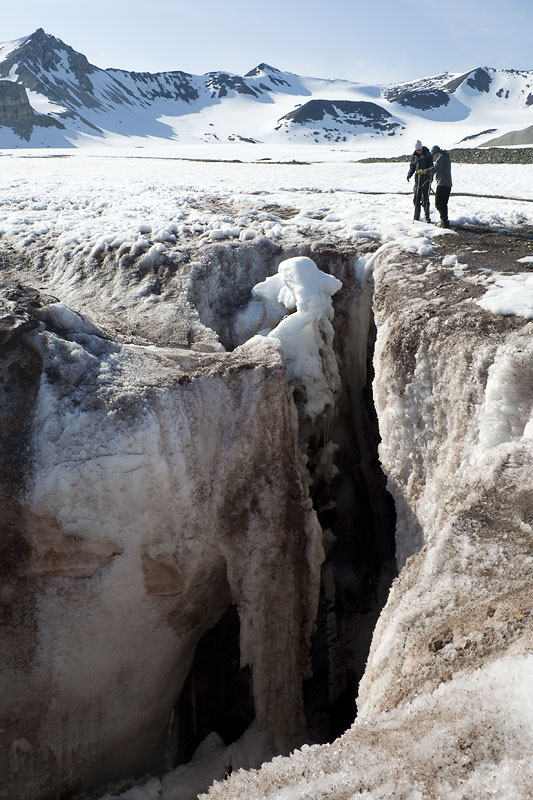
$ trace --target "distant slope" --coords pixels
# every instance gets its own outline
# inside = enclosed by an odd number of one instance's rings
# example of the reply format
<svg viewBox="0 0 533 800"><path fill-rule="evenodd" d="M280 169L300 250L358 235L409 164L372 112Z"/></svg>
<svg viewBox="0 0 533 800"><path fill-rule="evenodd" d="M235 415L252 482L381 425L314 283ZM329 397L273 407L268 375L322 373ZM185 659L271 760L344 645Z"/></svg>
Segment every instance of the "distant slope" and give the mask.
<svg viewBox="0 0 533 800"><path fill-rule="evenodd" d="M533 145L533 125L532 125L520 130L510 132L482 144L481 147L529 145Z"/></svg>

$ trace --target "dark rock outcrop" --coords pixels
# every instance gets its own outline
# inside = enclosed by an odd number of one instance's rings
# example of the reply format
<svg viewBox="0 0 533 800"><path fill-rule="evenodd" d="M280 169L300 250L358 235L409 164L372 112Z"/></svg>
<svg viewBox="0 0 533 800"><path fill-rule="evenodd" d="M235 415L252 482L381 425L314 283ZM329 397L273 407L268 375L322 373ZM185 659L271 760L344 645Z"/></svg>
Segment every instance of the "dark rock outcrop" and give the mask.
<svg viewBox="0 0 533 800"><path fill-rule="evenodd" d="M279 119L275 130L284 130L288 133L295 130L308 128L308 135L321 136L325 139L337 141L346 140L348 136L355 136L358 128L371 133L393 135L402 129L402 125L392 114L382 107L374 103L365 101L333 101L317 99L309 101L293 110Z"/></svg>
<svg viewBox="0 0 533 800"><path fill-rule="evenodd" d="M450 93L455 92L464 82L469 87L479 92L487 93L492 82L492 78L486 68L481 68L481 67L462 75L446 84L443 88Z"/></svg>
<svg viewBox="0 0 533 800"><path fill-rule="evenodd" d="M54 119L47 116L35 113L29 103L26 90L22 85L6 80L0 80L0 126L5 126L10 128L19 136L25 140L29 140L34 126L64 128L62 124Z"/></svg>
<svg viewBox="0 0 533 800"><path fill-rule="evenodd" d="M448 93L438 88L433 90L425 90L401 92L394 96L389 96L388 100L393 100L403 106L425 111L446 106L450 102L450 97Z"/></svg>
<svg viewBox="0 0 533 800"><path fill-rule="evenodd" d="M398 123L392 122L392 114L375 103L362 101L333 101L316 99L309 101L296 109L283 116L280 120L289 120L295 123L320 122L327 115L339 121L352 126L372 127L382 131L386 131L400 127Z"/></svg>

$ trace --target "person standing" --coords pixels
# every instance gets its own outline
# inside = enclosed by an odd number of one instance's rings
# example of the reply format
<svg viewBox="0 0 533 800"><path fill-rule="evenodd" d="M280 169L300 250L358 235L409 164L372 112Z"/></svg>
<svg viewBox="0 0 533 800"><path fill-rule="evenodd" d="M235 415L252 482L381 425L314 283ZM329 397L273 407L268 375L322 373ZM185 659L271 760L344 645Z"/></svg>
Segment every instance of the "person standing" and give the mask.
<svg viewBox="0 0 533 800"><path fill-rule="evenodd" d="M415 144L415 149L411 159L409 170L407 176L407 182L415 173L415 183L413 192L414 216L415 221L419 221L421 207L424 208L426 222L431 222L430 215L430 208L429 195L432 176L426 173L421 173L422 170L426 170L433 166L433 160L430 152L428 148L422 145L421 141L417 140Z"/></svg>
<svg viewBox="0 0 533 800"><path fill-rule="evenodd" d="M438 224L443 228L450 228L448 217L448 202L452 186L451 167L451 160L448 152L436 145L431 148L432 157L434 162L432 166L428 168L419 168L418 173L423 177L426 175L435 175L436 179L435 202L436 208L440 215L441 222Z"/></svg>

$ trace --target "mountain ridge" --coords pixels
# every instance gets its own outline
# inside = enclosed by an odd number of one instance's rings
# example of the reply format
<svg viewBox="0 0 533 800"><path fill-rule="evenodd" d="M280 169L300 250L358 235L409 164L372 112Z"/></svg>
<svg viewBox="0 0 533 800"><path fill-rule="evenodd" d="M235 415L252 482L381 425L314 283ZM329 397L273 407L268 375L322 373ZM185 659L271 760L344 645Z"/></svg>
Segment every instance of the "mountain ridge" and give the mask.
<svg viewBox="0 0 533 800"><path fill-rule="evenodd" d="M483 65L461 74L448 72L411 81L382 85L299 76L262 62L242 76L220 70L197 75L180 70L151 73L99 67L59 39L40 28L28 36L0 45L0 148L33 147L78 147L87 144L133 143L143 147L158 142L247 142L340 144L358 142L370 147L383 146L386 139L417 138L445 125L452 141L472 141L470 147L530 126L533 101L533 71L499 70ZM10 83L19 86L17 107Z"/></svg>

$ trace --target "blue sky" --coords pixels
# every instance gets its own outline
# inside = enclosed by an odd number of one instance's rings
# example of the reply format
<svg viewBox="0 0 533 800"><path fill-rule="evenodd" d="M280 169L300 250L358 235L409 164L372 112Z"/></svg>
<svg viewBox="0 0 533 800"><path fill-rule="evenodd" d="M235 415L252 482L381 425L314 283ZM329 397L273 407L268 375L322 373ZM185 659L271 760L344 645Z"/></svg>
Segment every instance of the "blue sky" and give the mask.
<svg viewBox="0 0 533 800"><path fill-rule="evenodd" d="M242 75L262 60L278 68L310 76L366 82L397 82L447 71L463 72L478 66L523 69L533 69L531 34L533 30L533 0L508 0L495 4L488 0L447 0L440 4L418 0L274 0L257 3L250 0L91 0L30 0L10 6L2 21L0 41L7 41L27 35L40 26L87 56L95 65L150 72L175 69L196 73L222 69Z"/></svg>

